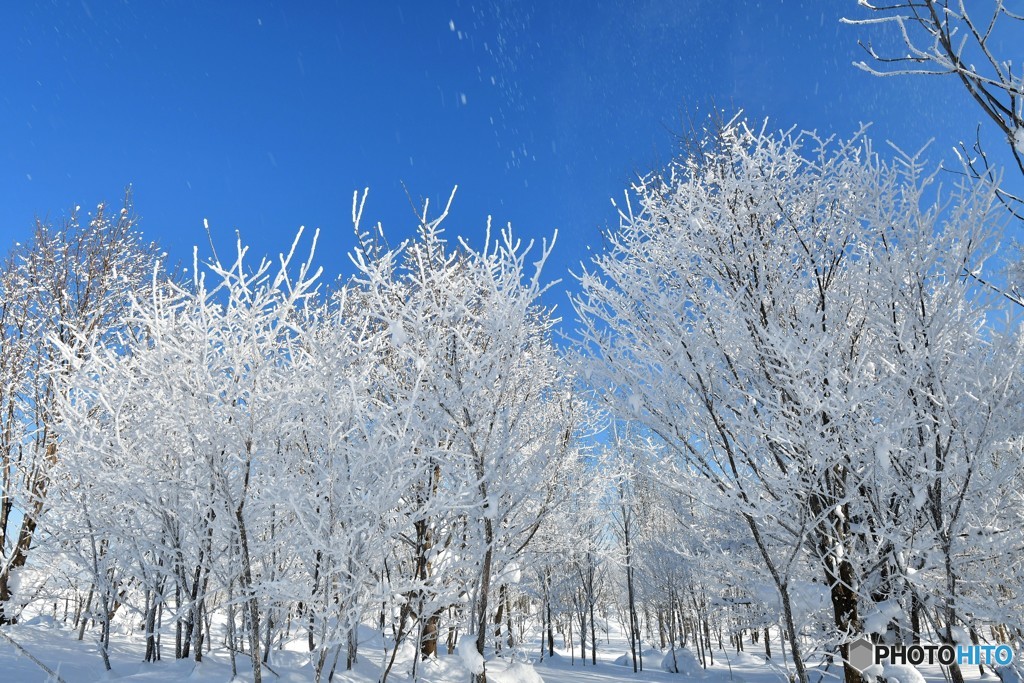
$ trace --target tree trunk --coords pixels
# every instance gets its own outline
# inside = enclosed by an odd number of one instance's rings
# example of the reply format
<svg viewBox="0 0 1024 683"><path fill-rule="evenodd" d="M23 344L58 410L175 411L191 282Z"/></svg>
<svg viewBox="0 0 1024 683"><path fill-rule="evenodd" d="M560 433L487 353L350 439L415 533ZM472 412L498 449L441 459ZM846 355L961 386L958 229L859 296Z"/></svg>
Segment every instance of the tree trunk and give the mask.
<svg viewBox="0 0 1024 683"><path fill-rule="evenodd" d="M549 658L554 656L554 633L551 610L550 603L547 608L547 617L548 621L547 626L547 641Z"/></svg>
<svg viewBox="0 0 1024 683"><path fill-rule="evenodd" d="M854 634L858 632L857 597L851 587L854 581L853 568L850 562L844 559L839 562L837 567L826 569L826 578L831 584L831 598L836 626L840 633ZM861 674L848 662L849 650L849 642L843 642L840 646L840 650L844 664L844 677L846 683L861 683Z"/></svg>
<svg viewBox="0 0 1024 683"><path fill-rule="evenodd" d="M440 630L440 621L441 611L439 610L433 613L424 623L421 631L420 648L421 659L425 660L430 658L436 656Z"/></svg>
<svg viewBox="0 0 1024 683"><path fill-rule="evenodd" d="M484 538L486 546L481 574L480 585L477 598L478 606L477 633L476 648L478 653L482 656L484 655L488 625L488 603L493 557L493 527L491 518L484 516ZM472 679L473 683L487 683L485 667L479 674L474 674ZM483 497L486 501L486 491ZM484 514L488 512L485 507Z"/></svg>
<svg viewBox="0 0 1024 683"><path fill-rule="evenodd" d="M7 614L6 607L11 598L11 593L9 589L8 572L0 572L0 625L4 625L9 623L13 623L13 617Z"/></svg>
<svg viewBox="0 0 1024 683"><path fill-rule="evenodd" d="M358 627L353 625L348 634L346 652L346 670L351 670L357 661L358 643Z"/></svg>
<svg viewBox="0 0 1024 683"><path fill-rule="evenodd" d="M510 594L507 588L507 586L503 585L505 607L507 640L508 647L512 649L515 645L515 642L513 630L513 624Z"/></svg>
<svg viewBox="0 0 1024 683"><path fill-rule="evenodd" d="M781 575L761 535L760 529L755 519L749 515L743 515L746 521L764 562L776 585L783 608L783 614L787 635L790 641L794 666L799 683L809 683L799 644L797 631L793 620L791 598L789 593L788 580ZM785 661L784 637L780 637L783 649L782 660Z"/></svg>
<svg viewBox="0 0 1024 683"><path fill-rule="evenodd" d="M248 636L254 683L262 683L262 665L260 657L259 611L253 583L250 555L246 529L240 506L236 511L236 520L238 528L242 565L242 570L239 583L245 598L246 615L249 621Z"/></svg>
<svg viewBox="0 0 1024 683"><path fill-rule="evenodd" d="M642 662L641 655L638 651L640 638L639 622L636 609L631 550L631 534L630 523L628 519L629 512L622 505L625 558L627 585L627 593L630 645L634 674L642 669Z"/></svg>
<svg viewBox="0 0 1024 683"><path fill-rule="evenodd" d="M152 591L146 590L146 604L144 622L146 647L144 659L145 662L153 662L158 659L156 649L156 621L157 603L156 598Z"/></svg>
<svg viewBox="0 0 1024 683"><path fill-rule="evenodd" d="M912 644L916 645L920 643L921 635L921 617L922 605L920 601L917 597L916 593L912 593L911 598L910 616L911 620L912 640Z"/></svg>
<svg viewBox="0 0 1024 683"><path fill-rule="evenodd" d="M596 666L596 644L597 646L596 632L594 614L594 602L592 599L589 606L590 610L591 647L592 664Z"/></svg>

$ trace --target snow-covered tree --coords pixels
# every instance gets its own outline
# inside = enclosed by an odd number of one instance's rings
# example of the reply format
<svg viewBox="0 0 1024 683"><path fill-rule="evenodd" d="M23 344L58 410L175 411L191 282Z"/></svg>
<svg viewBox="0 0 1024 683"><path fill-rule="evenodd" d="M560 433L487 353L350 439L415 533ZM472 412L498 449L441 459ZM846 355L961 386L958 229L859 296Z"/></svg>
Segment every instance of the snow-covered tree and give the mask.
<svg viewBox="0 0 1024 683"><path fill-rule="evenodd" d="M80 352L85 339L109 343L133 294L148 288L161 256L153 244L145 243L138 229L130 192L118 212L101 203L93 214L83 216L78 207L58 225L38 220L31 241L16 246L0 271L0 402L0 472L0 625L16 617L17 609L11 609L10 575L25 565L37 539L37 525L46 504L52 467L62 457L56 430L55 404L65 391L64 382L69 360L56 350L62 344L72 357Z"/></svg>
<svg viewBox="0 0 1024 683"><path fill-rule="evenodd" d="M561 469L574 457L577 413L562 361L551 338L553 317L538 301L545 288L540 275L552 245L544 244L532 267L529 259L533 243L523 245L508 228L492 243L489 229L481 251L462 241L454 249L445 239L441 226L448 209L432 220L424 207L417 238L394 250L368 255L362 250L356 253L357 281L364 289L371 316L389 332L396 367L411 368L416 381L397 383L420 407L421 437L416 456L429 463L422 484L412 493L422 504L444 495L443 514L413 518L417 574L421 582L430 580L440 545L472 564L471 583L448 587L471 595L476 652L484 654L496 580L522 552L557 503ZM430 622L440 609L459 600L458 594L440 595L436 582L430 591L417 595L421 603L414 616L425 621L424 638L436 638L437 627ZM483 667L473 673L478 681L486 680ZM454 569L449 558L447 572Z"/></svg>
<svg viewBox="0 0 1024 683"><path fill-rule="evenodd" d="M878 188L876 201L865 219L884 228L874 259L879 263L869 325L877 350L870 375L891 390L884 404L886 421L876 427L874 471L863 473L858 515L872 530L861 535L876 548L882 568L864 594L873 595L874 627L880 634L890 622L877 616L901 600L909 602L910 630L919 635L922 605L931 606L923 613L942 642L955 643L954 630L993 621L984 604L996 605L1000 579L975 570L994 554L1007 557L993 538L1006 532L1008 522L993 514L991 502L994 490L1015 477L1016 462L1011 454L1018 440L1021 395L1019 317L1012 301L974 282L968 274L983 272L999 253L999 217L992 214L993 189L985 186L961 189L930 204L925 198L931 181L913 161L906 163L897 182ZM966 585L976 594L971 602L962 593ZM955 681L961 677L956 666L950 668Z"/></svg>
<svg viewBox="0 0 1024 683"><path fill-rule="evenodd" d="M112 618L120 611L140 617L147 635L147 659L159 659L157 624L171 620L176 626L175 656L202 658L213 613L222 617L231 653L249 656L255 680L292 616L305 628L316 678L330 678L342 657L349 668L357 658L357 629L372 603L394 612L392 649L380 676L386 679L402 641L414 638L423 656L433 655L447 614L449 648L464 627L482 655L495 611L509 623L525 550L566 495L569 467L578 465L578 426L584 416L551 333L553 319L539 301L541 268L551 248L545 244L535 265L529 263L530 250L507 231L480 251L447 245L438 220L428 220L424 211L418 236L391 250L375 247L363 234L353 257L357 275L321 301L310 258L295 265L298 240L276 266L266 259L251 268L241 241L231 261L195 259L191 282L166 282L133 299L121 329L101 339L80 331L60 347L72 371L59 402L59 438L69 457L58 463L46 518L50 557L71 561L96 624L105 663ZM358 233L362 206L357 196L352 210Z"/></svg>
<svg viewBox="0 0 1024 683"><path fill-rule="evenodd" d="M211 576L216 578L242 609L255 680L260 680L261 568L266 570L266 544L273 541L272 517L265 513L275 459L281 456L282 422L295 413L293 378L286 373L296 356L300 329L294 324L316 279L306 262L292 278L288 270L291 252L275 273L266 259L250 272L240 241L235 260L224 266L217 258L204 268L196 266L191 284L168 284L135 299L128 320L116 343L94 345L72 361L77 375L60 398L61 440L70 455L58 464L56 496L50 511L50 532L85 559L102 598L109 600L134 582L144 587L150 609L175 582L176 608L189 604L188 624L196 657L201 657L202 614ZM213 570L217 552L227 559L218 576ZM105 647L109 625L100 640ZM80 514L87 524L74 524ZM154 463L162 465L153 477Z"/></svg>
<svg viewBox="0 0 1024 683"><path fill-rule="evenodd" d="M869 29L879 40L860 40L869 60L853 63L860 69L877 76L922 75L956 77L973 102L1000 133L1020 174L1024 177L1024 87L1022 83L1020 52L1014 53L1013 46L1019 47L1024 23L1020 8L999 0L968 2L961 0L899 0L878 5L860 0L861 12L842 21ZM972 145L960 144L962 159L970 176L992 179L1002 173L997 164L991 162L983 147L980 134ZM1018 218L1024 219L1024 196L1001 189L998 196Z"/></svg>
<svg viewBox="0 0 1024 683"><path fill-rule="evenodd" d="M889 351L878 311L897 305L892 292L914 274L895 264L931 233L966 248L971 256L962 266L972 268L998 219L996 188L987 182L963 186L948 198L926 203L929 182L912 159L884 164L860 136L843 144L806 134L772 133L734 120L715 131L695 152L671 165L667 171L641 178L624 208L620 228L607 236L609 247L581 277L583 293L575 302L582 322L582 342L595 352L590 372L606 403L617 415L637 420L663 441L678 467L703 475L716 495L710 503L743 519L779 594L799 680L807 680L789 593L801 561L812 557L830 594L834 625L824 644L845 654L845 643L861 629L862 587L874 583L881 545L864 542L863 529L873 523L861 505L876 476L877 445L885 433L900 432L906 425L891 423L893 396L907 397L898 377L876 371ZM943 312L954 319L961 342L981 352L985 335L999 335L998 325L967 337L976 313L962 307ZM947 269L918 271L926 290L935 282L970 288ZM846 664L846 681L858 681L859 673ZM900 222L894 207L914 211Z"/></svg>

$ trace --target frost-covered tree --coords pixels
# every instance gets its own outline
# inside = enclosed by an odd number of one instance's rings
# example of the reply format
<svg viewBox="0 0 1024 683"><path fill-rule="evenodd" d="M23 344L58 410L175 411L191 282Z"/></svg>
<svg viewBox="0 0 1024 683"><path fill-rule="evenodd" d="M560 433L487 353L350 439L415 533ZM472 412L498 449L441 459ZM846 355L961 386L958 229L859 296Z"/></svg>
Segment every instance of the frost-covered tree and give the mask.
<svg viewBox="0 0 1024 683"><path fill-rule="evenodd" d="M433 655L446 616L450 649L460 628L473 635L472 647L482 654L493 614L512 624L513 593L527 547L565 496L569 466L578 463L577 426L582 416L564 365L551 339L551 314L540 305L540 269L550 247L531 268L528 248L507 233L480 251L447 245L437 221L423 215L419 235L392 250L377 247L363 234L353 258L358 273L326 299L320 299L310 259L295 264L298 240L276 265L266 260L251 266L241 242L230 261L195 259L191 281L164 283L132 299L122 327L102 340L83 333L60 346L72 370L58 404L59 438L69 456L57 464L46 518L49 558L72 562L71 587L99 628L100 653L106 658L111 622L119 611L142 620L149 659L160 659L159 623L175 624L175 656L202 658L212 624L221 623L236 671L238 656L248 657L256 680L292 620L305 630L316 679L330 679L341 661L350 668L358 655L357 629L373 604L383 627L391 611L393 645L380 676L386 679L402 642L414 639L423 655ZM357 197L352 210L358 231L362 205Z"/></svg>
<svg viewBox="0 0 1024 683"><path fill-rule="evenodd" d="M203 611L212 579L231 596L242 614L254 678L260 680L261 602L268 598L259 586L274 539L273 515L267 513L267 498L274 490L271 479L286 421L296 410L293 378L287 372L296 357L300 329L295 323L316 279L304 264L293 279L288 272L290 253L275 273L266 259L250 272L240 242L235 260L224 266L217 258L203 268L196 267L191 284L170 283L134 300L125 329L113 344L94 345L73 361L77 373L60 399L61 439L70 456L60 461L48 526L70 554L83 557L103 601L111 601L132 583L144 587L150 624L153 604L166 601L172 585L178 610L187 605L189 636L197 658L201 656ZM104 609L103 650L108 641L110 609ZM162 464L154 477L153 463Z"/></svg>
<svg viewBox="0 0 1024 683"><path fill-rule="evenodd" d="M38 220L31 241L17 245L4 263L0 278L0 401L0 477L0 625L16 617L17 609L11 609L11 575L25 565L36 541L39 519L46 506L51 470L61 455L56 429L55 405L63 393L69 358L56 350L61 346L72 357L80 353L87 339L109 344L113 332L121 327L121 319L131 296L149 287L161 254L139 234L130 192L119 210L112 211L101 203L93 214L83 216L78 207L59 224Z"/></svg>
<svg viewBox="0 0 1024 683"><path fill-rule="evenodd" d="M870 61L855 62L855 66L876 76L913 75L952 76L958 79L975 104L996 127L1005 141L1018 170L1024 177L1024 63L1019 48L1024 30L1024 17L1019 6L999 0L976 2L941 0L898 0L877 5L861 0L857 3L867 11L843 21L870 29L878 38L878 47L873 40L859 41ZM990 164L979 137L970 149L961 142L961 147L968 171L974 176L991 178L999 171ZM1000 189L1000 196L1019 218L1024 218L1022 197Z"/></svg>
<svg viewBox="0 0 1024 683"><path fill-rule="evenodd" d="M1019 322L1013 303L963 274L982 272L999 252L999 217L992 214L993 188L964 188L929 204L926 197L931 180L914 161L906 163L898 182L879 187L878 199L864 219L884 228L874 259L879 263L870 327L879 354L872 364L871 376L891 389L885 403L885 423L876 426L874 470L865 474L858 516L872 528L862 536L877 547L882 568L864 592L873 596L873 625L880 634L888 627L906 631L908 624L891 624L879 615L901 601L909 602L910 630L920 635L922 613L942 642L955 643L954 631L994 621L984 604L997 605L997 587L1003 579L975 571L993 555L1006 556L992 540L1010 527L992 514L993 487L1015 479L1016 460L1010 454L1018 441L1021 392ZM962 594L966 585L975 595L972 601ZM961 678L956 666L950 668L954 679Z"/></svg>
<svg viewBox="0 0 1024 683"><path fill-rule="evenodd" d="M529 262L533 243L525 245L506 230L492 243L489 229L482 250L475 250L465 242L449 246L440 227L448 210L429 220L425 206L417 239L371 258L362 251L356 252L357 281L364 290L372 317L389 332L396 366L411 369L417 381L399 383L419 406L422 433L416 456L429 463L423 483L412 494L423 503L444 495L443 514L413 518L415 563L418 579L430 582L440 545L447 549L447 572L453 571L452 554L471 564L470 584L449 586L470 594L474 613L470 627L477 653L483 655L487 642L495 581L524 549L559 501L560 472L574 455L577 413L562 361L551 339L553 317L538 301L545 289L540 273L552 246L544 244L534 263ZM440 609L459 600L456 594L439 595L436 581L430 591L418 594L417 618L424 620L423 638L436 638L437 627L430 622ZM477 681L486 680L483 665L472 671Z"/></svg>
<svg viewBox="0 0 1024 683"><path fill-rule="evenodd" d="M884 164L861 137L842 144L808 134L772 133L734 121L716 130L699 148L661 173L641 178L622 212L620 228L607 236L609 247L581 277L583 293L576 301L584 344L595 351L590 373L604 400L617 415L637 420L663 441L676 464L707 479L715 496L711 503L743 520L779 595L799 680L807 681L790 595L801 561L812 560L829 592L834 623L823 644L845 656L846 642L862 629L863 586L874 585L884 544L866 542L863 531L875 522L863 505L876 475L877 444L884 433L899 433L906 425L890 423L894 395L906 399L905 384L896 376L875 371L889 350L878 310L895 304L892 291L914 275L897 264L931 233L971 251L962 266L973 270L992 226L998 224L996 188L988 183L969 184L932 204L925 189L929 183L913 160ZM978 322L972 310L962 307L944 312L955 320L959 341L983 356L984 336L1001 334L994 324L979 336L966 334ZM924 267L918 274L925 290L942 285L970 288L948 270ZM845 678L851 683L860 675L846 663ZM900 222L895 207L913 212ZM986 450L1001 439L992 434ZM932 486L942 474L932 471Z"/></svg>
<svg viewBox="0 0 1024 683"><path fill-rule="evenodd" d="M555 635L558 626L574 618L588 627L584 633L573 631L581 643L590 642L591 660L595 661L599 632L607 629L606 611L616 597L611 590L611 583L618 573L615 552L611 544L604 498L609 483L605 472L597 464L592 449L587 449L586 455L568 464L563 473L560 496L563 502L558 512L546 519L531 542L520 564L527 568L525 592L535 600L540 640L540 659L554 655ZM584 420L584 424L593 424L593 416Z"/></svg>

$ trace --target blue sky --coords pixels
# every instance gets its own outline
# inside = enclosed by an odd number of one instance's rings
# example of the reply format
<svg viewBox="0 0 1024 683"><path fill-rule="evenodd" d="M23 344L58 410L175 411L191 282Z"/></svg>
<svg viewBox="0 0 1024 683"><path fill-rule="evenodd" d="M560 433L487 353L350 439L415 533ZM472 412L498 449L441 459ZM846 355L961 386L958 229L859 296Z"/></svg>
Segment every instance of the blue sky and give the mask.
<svg viewBox="0 0 1024 683"><path fill-rule="evenodd" d="M687 116L699 118L713 105L782 127L796 126L849 137L861 122L873 122L871 137L914 150L934 138L928 157L948 161L957 139L971 137L980 116L951 78L874 78L852 67L864 29L839 24L839 18L859 12L854 0L750 2L699 1L559 2L180 2L83 0L79 2L9 3L0 13L0 192L2 249L28 236L35 216L58 218L73 206L116 201L131 182L144 234L162 244L174 260L189 260L193 243L206 244L202 219L208 218L218 244L232 243L237 228L259 254L286 249L299 225L321 228L320 262L329 273L349 272L351 192L370 186L366 215L397 242L416 226L408 198L440 204L456 183L460 186L447 230L479 245L488 214L526 238L561 233L547 276L562 279L601 244L599 231L617 220L608 198L620 195L634 176L669 161ZM566 313L561 294L550 297Z"/></svg>

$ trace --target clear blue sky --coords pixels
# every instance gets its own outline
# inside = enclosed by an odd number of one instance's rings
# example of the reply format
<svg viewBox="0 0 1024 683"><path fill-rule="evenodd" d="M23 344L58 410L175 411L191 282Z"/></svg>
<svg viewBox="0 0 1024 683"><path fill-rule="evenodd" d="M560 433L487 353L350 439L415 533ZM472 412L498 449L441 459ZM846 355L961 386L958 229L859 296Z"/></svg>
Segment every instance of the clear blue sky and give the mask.
<svg viewBox="0 0 1024 683"><path fill-rule="evenodd" d="M131 182L144 232L178 259L189 260L193 243L204 244L203 219L208 218L219 244L228 244L237 228L258 253L286 249L298 225L321 228L320 262L329 273L348 272L351 191L371 187L366 217L381 220L396 243L416 225L402 183L416 201L442 202L454 184L460 185L448 230L479 244L488 213L527 238L561 232L549 278L563 277L600 244L599 231L617 220L608 197L619 196L635 175L670 159L686 115L701 116L713 104L731 111L741 107L753 118L848 136L863 122L874 122L871 137L913 150L935 137L928 156L943 161L959 138L971 136L980 116L952 79L874 78L852 67L864 29L839 24L839 17L859 11L854 1L731 2L718 0L608 2L565 0L538 2L165 2L145 0L6 3L0 15L0 249L27 237L35 216L58 218L73 206L116 201Z"/></svg>

